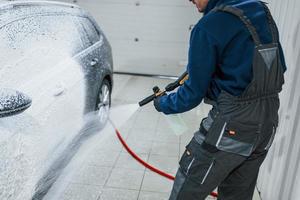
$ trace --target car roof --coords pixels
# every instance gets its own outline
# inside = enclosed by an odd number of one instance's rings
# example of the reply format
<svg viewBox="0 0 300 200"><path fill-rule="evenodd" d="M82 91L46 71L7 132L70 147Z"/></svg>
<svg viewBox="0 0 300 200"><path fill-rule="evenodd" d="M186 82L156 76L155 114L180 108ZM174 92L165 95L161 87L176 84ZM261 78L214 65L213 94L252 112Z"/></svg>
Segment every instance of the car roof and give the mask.
<svg viewBox="0 0 300 200"><path fill-rule="evenodd" d="M0 29L7 24L13 21L20 19L37 15L51 15L56 14L58 15L63 14L67 14L75 16L79 16L83 17L92 18L85 10L76 5L72 4L53 1L30 0L24 0L22 1L18 0L16 1L0 0L0 19L1 17L0 25Z"/></svg>
<svg viewBox="0 0 300 200"><path fill-rule="evenodd" d="M74 4L61 2L54 1L40 0L17 0L13 1L9 0L0 0L0 10L4 8L5 9L10 7L10 5L12 9L14 5L15 6L21 5L24 6L41 5L52 5L68 7L75 7L79 8L80 7Z"/></svg>
<svg viewBox="0 0 300 200"><path fill-rule="evenodd" d="M69 3L57 2L58 1L36 0L17 0L13 1L7 0L0 0L0 16L8 11L12 14L16 13L16 8L23 9L29 8L32 7L43 7L54 8L53 11L55 11L55 9L64 9L64 11L70 11L74 12L78 11L83 12L85 11L82 9L77 5Z"/></svg>

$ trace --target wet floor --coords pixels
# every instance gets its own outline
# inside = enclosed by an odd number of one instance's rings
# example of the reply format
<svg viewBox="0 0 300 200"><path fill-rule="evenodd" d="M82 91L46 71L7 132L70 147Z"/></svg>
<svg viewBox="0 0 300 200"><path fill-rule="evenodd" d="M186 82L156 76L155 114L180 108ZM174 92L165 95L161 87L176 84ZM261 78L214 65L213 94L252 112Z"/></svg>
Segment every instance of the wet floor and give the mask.
<svg viewBox="0 0 300 200"><path fill-rule="evenodd" d="M150 171L138 163L127 153L118 140L115 134L110 134L104 139L95 144L86 156L84 160L79 162L78 170L64 183L65 187L58 198L68 200L163 200L167 200L172 186L172 182ZM143 108L138 109L126 123L119 127L121 133L129 145L141 158L164 171L174 175L177 169L179 159L187 144L198 127L201 120L210 108L202 105L192 111L170 119L161 114L156 112L151 103ZM115 82L113 94L112 107L136 103L143 98L151 93L151 88L155 85L162 87L169 83L169 80L119 75L114 76ZM178 127L178 123L180 131L176 131L174 127ZM257 193L254 200L259 200Z"/></svg>

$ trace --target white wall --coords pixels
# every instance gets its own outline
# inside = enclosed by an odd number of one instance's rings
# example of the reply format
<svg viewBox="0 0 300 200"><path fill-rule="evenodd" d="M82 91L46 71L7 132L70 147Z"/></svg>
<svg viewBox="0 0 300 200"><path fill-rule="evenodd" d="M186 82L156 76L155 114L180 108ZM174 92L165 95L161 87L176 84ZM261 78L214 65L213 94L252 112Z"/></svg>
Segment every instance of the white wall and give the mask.
<svg viewBox="0 0 300 200"><path fill-rule="evenodd" d="M283 92L281 94L280 124L277 135L265 163L263 165L258 182L258 186L263 200L300 200L300 115L300 32L300 0L269 0L271 10L278 25L280 30L282 44L285 52L288 70L285 76L286 81Z"/></svg>
<svg viewBox="0 0 300 200"><path fill-rule="evenodd" d="M188 0L77 0L76 3L90 12L96 19L108 38L112 46L115 66L115 71L126 71L142 73L173 75L179 75L185 70L188 50L188 44L190 32L189 27L197 22L202 17L191 4ZM72 0L61 0L65 2L75 2Z"/></svg>

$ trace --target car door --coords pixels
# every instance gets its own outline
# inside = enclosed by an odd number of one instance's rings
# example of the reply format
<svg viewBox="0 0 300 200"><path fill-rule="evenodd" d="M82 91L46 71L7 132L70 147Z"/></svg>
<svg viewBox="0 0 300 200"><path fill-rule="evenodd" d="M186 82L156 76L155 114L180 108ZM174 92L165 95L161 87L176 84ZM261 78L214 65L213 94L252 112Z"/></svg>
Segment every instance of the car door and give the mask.
<svg viewBox="0 0 300 200"><path fill-rule="evenodd" d="M87 63L85 66L90 66L87 67L85 72L86 92L86 101L85 114L94 110L96 105L96 101L98 94L103 78L107 75L112 76L112 61L111 48L105 37L101 31L97 29L94 23L90 18L86 17L78 17L78 19L84 32L81 34L85 34L91 43L92 45L88 54L85 59Z"/></svg>
<svg viewBox="0 0 300 200"><path fill-rule="evenodd" d="M28 199L31 192L34 188L36 183L55 159L65 148L82 127L85 99L85 67L81 61L88 54L91 43L83 32L77 17L63 12L52 14L38 15L32 14L20 17L21 11L17 17L12 16L0 29L0 87L15 89L25 93L32 98L32 106L22 114L7 118L0 119L0 157L1 163L0 176L1 187L0 199Z"/></svg>

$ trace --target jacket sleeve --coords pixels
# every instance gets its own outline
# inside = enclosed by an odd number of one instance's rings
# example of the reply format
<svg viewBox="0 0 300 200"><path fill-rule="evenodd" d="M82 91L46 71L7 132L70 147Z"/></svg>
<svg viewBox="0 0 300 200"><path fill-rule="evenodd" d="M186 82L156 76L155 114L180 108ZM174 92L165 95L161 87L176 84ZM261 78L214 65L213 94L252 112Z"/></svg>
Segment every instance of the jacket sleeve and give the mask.
<svg viewBox="0 0 300 200"><path fill-rule="evenodd" d="M189 75L189 79L174 93L169 94L164 96L159 99L159 110L166 114L172 114L185 112L195 107L200 104L202 100L205 96L214 72L217 60L217 41L197 24L194 28L191 34L187 70Z"/></svg>

